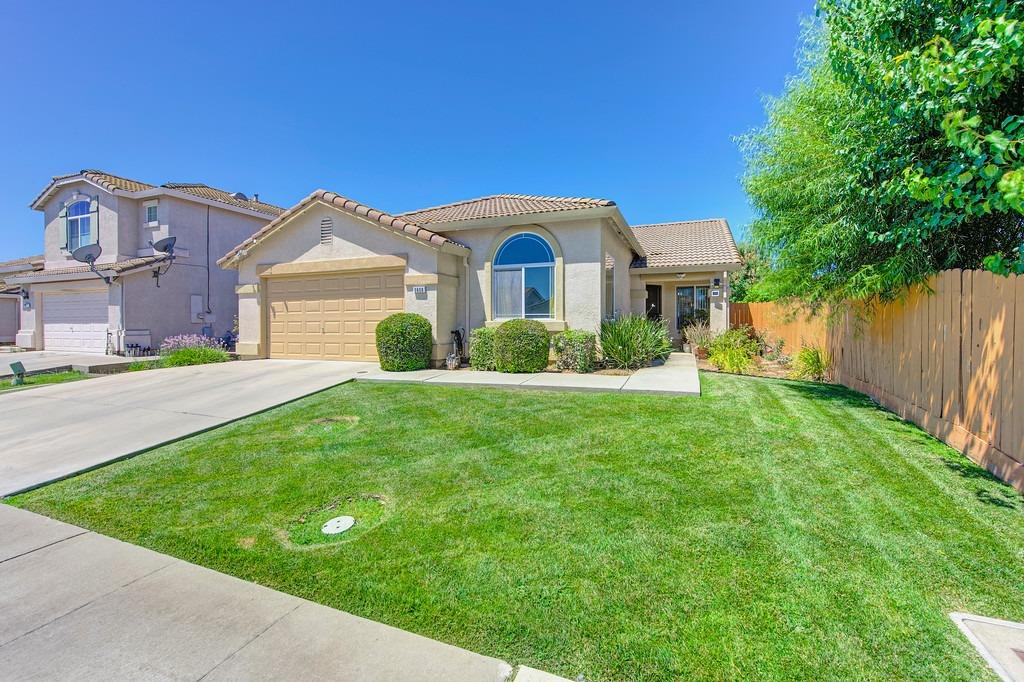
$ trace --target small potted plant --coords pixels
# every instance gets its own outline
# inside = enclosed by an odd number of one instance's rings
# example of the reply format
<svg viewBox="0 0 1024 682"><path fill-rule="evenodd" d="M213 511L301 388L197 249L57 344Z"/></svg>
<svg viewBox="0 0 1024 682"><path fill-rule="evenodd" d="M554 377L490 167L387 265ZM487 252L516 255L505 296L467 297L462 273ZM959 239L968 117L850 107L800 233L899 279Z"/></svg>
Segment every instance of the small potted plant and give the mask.
<svg viewBox="0 0 1024 682"><path fill-rule="evenodd" d="M681 331L684 339L684 352L687 346L691 347L693 352L699 359L706 359L708 354L708 348L711 342L717 335L710 328L709 323L702 321L693 321L683 327Z"/></svg>

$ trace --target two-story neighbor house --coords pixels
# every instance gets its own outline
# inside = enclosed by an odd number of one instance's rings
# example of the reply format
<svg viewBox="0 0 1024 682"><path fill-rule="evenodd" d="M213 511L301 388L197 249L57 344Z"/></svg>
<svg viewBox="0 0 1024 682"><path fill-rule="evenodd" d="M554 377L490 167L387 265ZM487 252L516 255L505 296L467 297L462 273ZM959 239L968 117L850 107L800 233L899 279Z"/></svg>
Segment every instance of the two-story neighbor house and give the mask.
<svg viewBox="0 0 1024 682"><path fill-rule="evenodd" d="M130 345L155 348L167 336L185 333L223 334L232 328L237 309L236 273L218 268L215 261L282 213L283 209L239 193L231 193L202 184L170 183L156 186L97 170L87 170L53 178L30 205L43 214L43 269L7 277L7 284L20 287L25 294L16 344L25 348L97 353L121 353ZM103 250L95 264L96 272L71 257L76 248L96 243ZM151 245L170 235L176 238L173 263Z"/></svg>

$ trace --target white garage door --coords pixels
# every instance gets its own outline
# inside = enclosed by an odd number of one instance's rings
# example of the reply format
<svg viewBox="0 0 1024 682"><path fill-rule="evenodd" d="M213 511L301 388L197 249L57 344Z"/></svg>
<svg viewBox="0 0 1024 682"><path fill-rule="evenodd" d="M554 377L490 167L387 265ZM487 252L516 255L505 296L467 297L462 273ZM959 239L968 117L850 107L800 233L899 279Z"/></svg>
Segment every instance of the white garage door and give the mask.
<svg viewBox="0 0 1024 682"><path fill-rule="evenodd" d="M107 291L64 294L45 294L43 301L43 314L44 348L48 350L102 354L106 352L108 322Z"/></svg>

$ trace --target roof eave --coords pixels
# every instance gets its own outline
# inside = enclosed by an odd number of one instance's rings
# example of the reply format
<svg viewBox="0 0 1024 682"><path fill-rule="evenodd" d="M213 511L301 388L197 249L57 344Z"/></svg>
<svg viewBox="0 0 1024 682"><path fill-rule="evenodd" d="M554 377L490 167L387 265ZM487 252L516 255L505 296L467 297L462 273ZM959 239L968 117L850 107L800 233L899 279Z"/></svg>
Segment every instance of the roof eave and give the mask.
<svg viewBox="0 0 1024 682"><path fill-rule="evenodd" d="M42 211L56 189L63 186L79 182L85 182L97 188L115 195L120 194L129 194L124 190L105 187L80 173L76 175L52 180L29 206L32 210L38 210Z"/></svg>

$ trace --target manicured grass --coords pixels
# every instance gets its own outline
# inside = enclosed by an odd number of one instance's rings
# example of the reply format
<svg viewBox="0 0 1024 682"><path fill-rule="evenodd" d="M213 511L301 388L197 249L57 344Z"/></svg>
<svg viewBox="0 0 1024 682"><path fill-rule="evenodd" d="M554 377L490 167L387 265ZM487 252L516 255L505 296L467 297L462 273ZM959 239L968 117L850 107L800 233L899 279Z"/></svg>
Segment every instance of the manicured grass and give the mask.
<svg viewBox="0 0 1024 682"><path fill-rule="evenodd" d="M20 386L11 385L11 378L0 379L0 392L12 390L20 390L35 386L75 381L90 378L86 374L75 371L69 371L65 372L51 373L33 375L25 377L24 384Z"/></svg>
<svg viewBox="0 0 1024 682"><path fill-rule="evenodd" d="M766 679L995 679L946 615L953 610L1024 620L1024 499L956 453L845 388L704 373L702 399L361 383L348 384L244 421L16 498L16 504L272 587L512 662L589 680ZM302 546L302 519L321 524L324 507L379 497L385 506L351 542Z"/></svg>

